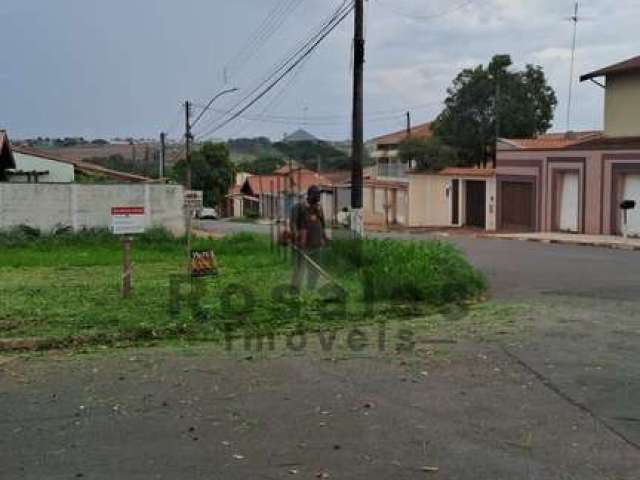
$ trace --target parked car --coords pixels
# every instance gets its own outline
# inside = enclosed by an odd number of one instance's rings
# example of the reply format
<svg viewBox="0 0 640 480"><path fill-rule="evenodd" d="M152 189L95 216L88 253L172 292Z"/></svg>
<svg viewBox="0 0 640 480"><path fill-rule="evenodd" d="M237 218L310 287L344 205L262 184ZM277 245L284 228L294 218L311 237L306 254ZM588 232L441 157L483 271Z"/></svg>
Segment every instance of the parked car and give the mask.
<svg viewBox="0 0 640 480"><path fill-rule="evenodd" d="M202 208L198 213L198 217L199 219L208 220L214 220L218 219L218 214L216 209L214 208Z"/></svg>

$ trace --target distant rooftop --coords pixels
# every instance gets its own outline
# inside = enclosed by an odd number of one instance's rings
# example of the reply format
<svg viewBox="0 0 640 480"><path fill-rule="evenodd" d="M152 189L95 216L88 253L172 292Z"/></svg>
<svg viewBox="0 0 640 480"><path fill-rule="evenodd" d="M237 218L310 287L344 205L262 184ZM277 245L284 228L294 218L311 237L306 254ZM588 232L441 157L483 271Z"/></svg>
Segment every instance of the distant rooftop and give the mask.
<svg viewBox="0 0 640 480"><path fill-rule="evenodd" d="M399 131L377 137L371 140L377 144L397 144L407 139L407 128ZM432 122L421 124L412 127L410 131L410 138L428 138L433 135L432 128Z"/></svg>

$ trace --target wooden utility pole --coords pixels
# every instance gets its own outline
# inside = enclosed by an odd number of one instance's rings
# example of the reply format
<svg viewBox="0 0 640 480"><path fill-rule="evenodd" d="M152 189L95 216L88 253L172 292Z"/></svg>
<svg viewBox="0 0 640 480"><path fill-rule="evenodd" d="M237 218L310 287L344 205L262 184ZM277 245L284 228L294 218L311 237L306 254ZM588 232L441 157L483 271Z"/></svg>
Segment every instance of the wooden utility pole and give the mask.
<svg viewBox="0 0 640 480"><path fill-rule="evenodd" d="M193 138L191 131L190 114L191 105L189 101L185 101L184 108L185 106L185 158L187 170L186 175L186 181L185 186L187 190L191 190L191 142Z"/></svg>
<svg viewBox="0 0 640 480"><path fill-rule="evenodd" d="M411 114L408 110L406 113L406 128L407 138L410 138L411 136Z"/></svg>
<svg viewBox="0 0 640 480"><path fill-rule="evenodd" d="M191 105L188 100L184 103L185 109L185 158L187 171L186 172L186 177L185 188L187 192L191 192L192 186L191 143L193 139L191 131L190 113ZM191 225L193 212L191 203L187 201L185 196L186 227L187 247L187 260L188 258L187 274L190 280L192 272L191 245Z"/></svg>
<svg viewBox="0 0 640 480"><path fill-rule="evenodd" d="M362 213L363 201L363 162L364 146L363 113L364 66L365 56L364 21L364 0L355 0L354 43L353 41L354 56L353 96L352 139L352 183L351 202L352 212L351 227L354 233L360 236L363 232L363 217Z"/></svg>
<svg viewBox="0 0 640 480"><path fill-rule="evenodd" d="M166 148L166 133L161 132L160 137L160 148L159 171L159 178L161 179L165 177L165 170Z"/></svg>

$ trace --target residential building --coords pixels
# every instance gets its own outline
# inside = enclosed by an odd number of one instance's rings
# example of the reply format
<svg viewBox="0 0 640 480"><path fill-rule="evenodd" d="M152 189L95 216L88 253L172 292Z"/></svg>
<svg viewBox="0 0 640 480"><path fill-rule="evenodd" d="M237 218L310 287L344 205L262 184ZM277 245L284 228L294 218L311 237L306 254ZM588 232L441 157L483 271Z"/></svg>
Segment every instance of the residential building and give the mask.
<svg viewBox="0 0 640 480"><path fill-rule="evenodd" d="M400 143L409 138L416 138L425 139L432 136L431 123L425 123L411 128L374 138L371 142L374 146L373 155L376 163L372 173L365 175L363 191L363 205L365 226L380 226L407 225L409 217L409 183L408 172L411 166L399 158L398 151Z"/></svg>
<svg viewBox="0 0 640 480"><path fill-rule="evenodd" d="M12 146L6 131L0 129L0 181L15 183L72 183L76 182L91 183L140 183L153 181L144 176L113 170L81 160L74 160L42 150L24 146Z"/></svg>
<svg viewBox="0 0 640 480"><path fill-rule="evenodd" d="M637 202L636 208L628 212L628 229L631 234L640 235L640 56L582 76L581 81L591 80L605 89L604 132L579 132L545 135L532 139L501 139L498 145L496 178L497 226L500 230L568 232L592 234L621 234L624 227L624 215L620 207L622 200L633 200ZM600 77L605 77L605 84L598 81Z"/></svg>
<svg viewBox="0 0 640 480"><path fill-rule="evenodd" d="M238 179L242 181L233 186L228 197L228 207L230 215L237 217L251 215L266 218L288 219L290 208L297 202L303 200L309 187L313 185L318 185L322 189L321 204L327 221L333 221L341 209L349 206L350 196L350 172L329 172L321 174L305 168L284 166L271 174L263 175L253 175Z"/></svg>

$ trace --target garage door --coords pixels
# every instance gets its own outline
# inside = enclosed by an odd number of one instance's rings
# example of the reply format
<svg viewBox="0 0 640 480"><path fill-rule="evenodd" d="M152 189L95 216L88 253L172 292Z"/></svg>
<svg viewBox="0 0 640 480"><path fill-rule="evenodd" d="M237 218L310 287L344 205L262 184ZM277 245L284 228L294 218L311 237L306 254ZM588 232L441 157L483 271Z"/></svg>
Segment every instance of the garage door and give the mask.
<svg viewBox="0 0 640 480"><path fill-rule="evenodd" d="M566 232L578 232L579 228L579 175L576 173L564 173L562 176L562 186L560 192L561 197L560 206L560 217L559 226L561 231Z"/></svg>
<svg viewBox="0 0 640 480"><path fill-rule="evenodd" d="M636 208L628 212L628 231L629 235L640 236L640 175L626 175L624 183L624 196L623 200L636 200Z"/></svg>
<svg viewBox="0 0 640 480"><path fill-rule="evenodd" d="M501 211L500 220L501 229L513 231L533 231L535 228L534 211L534 185L531 183L519 182L501 182L501 200L500 205Z"/></svg>

